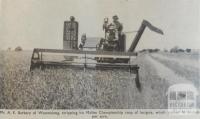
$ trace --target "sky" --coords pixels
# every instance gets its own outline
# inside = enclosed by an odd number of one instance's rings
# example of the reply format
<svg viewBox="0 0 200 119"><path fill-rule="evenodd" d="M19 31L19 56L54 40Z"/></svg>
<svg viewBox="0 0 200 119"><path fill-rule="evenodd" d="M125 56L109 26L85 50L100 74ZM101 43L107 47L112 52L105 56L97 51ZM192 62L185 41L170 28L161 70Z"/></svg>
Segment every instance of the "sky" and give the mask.
<svg viewBox="0 0 200 119"><path fill-rule="evenodd" d="M113 15L119 15L119 20L124 26L123 32L138 30L143 19L147 20L157 27L164 31L164 36L161 35L146 29L140 40L136 50L151 48L169 49L175 46L179 46L180 48L184 48L200 49L200 0L0 0L0 49L6 49L9 47L14 48L20 45L23 49L44 48L62 49L63 43L63 25L65 20L69 20L69 16L73 15L79 23L79 38L84 33L86 33L88 37L104 37L104 33L102 30L103 19L109 16L111 22ZM127 48L129 47L136 33L127 33Z"/></svg>

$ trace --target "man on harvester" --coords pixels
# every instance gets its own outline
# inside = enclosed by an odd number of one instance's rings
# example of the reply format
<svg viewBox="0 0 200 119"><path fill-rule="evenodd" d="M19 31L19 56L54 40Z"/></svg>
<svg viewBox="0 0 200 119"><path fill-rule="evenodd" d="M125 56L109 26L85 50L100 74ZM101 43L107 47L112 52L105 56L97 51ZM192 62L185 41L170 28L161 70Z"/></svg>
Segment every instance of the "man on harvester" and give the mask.
<svg viewBox="0 0 200 119"><path fill-rule="evenodd" d="M117 37L119 38L120 35L122 35L123 25L117 20L119 19L117 15L113 16L113 23L115 27L117 33L116 34Z"/></svg>
<svg viewBox="0 0 200 119"><path fill-rule="evenodd" d="M125 36L122 32L123 28L123 25L117 20L119 19L117 15L115 15L111 18L113 18L113 22L109 24L108 22L108 18L105 18L104 20L103 29L105 32L105 39L102 39L102 44L100 42L100 45L105 45L104 46L103 50L114 51L120 51L124 52L125 50Z"/></svg>

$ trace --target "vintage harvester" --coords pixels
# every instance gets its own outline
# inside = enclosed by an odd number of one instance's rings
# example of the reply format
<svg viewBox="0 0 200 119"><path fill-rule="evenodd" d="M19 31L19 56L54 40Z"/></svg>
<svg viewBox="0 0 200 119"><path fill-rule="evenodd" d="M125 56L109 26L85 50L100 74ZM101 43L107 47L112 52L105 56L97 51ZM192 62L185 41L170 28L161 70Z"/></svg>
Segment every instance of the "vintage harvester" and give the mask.
<svg viewBox="0 0 200 119"><path fill-rule="evenodd" d="M110 70L117 69L121 70L126 69L131 73L136 74L134 78L135 78L135 82L138 89L140 89L139 74L139 66L136 64L131 64L131 60L137 57L137 53L134 52L137 45L146 27L147 27L151 30L156 32L160 34L163 34L162 30L159 29L150 24L150 23L144 19L129 49L126 52L126 36L119 27L112 23L108 24L108 17L104 21L103 29L105 32L105 36L98 41L100 42L96 44L92 47L96 50L84 50L84 46L87 41L86 35L82 35L81 42L78 46L78 23L73 16L72 18L71 16L70 21L65 21L64 24L63 47L63 49L45 49L35 48L32 55L31 62L30 70L34 70L36 68L42 69L56 67L60 68L63 67L70 68L74 68L86 70L86 69L105 70Z"/></svg>

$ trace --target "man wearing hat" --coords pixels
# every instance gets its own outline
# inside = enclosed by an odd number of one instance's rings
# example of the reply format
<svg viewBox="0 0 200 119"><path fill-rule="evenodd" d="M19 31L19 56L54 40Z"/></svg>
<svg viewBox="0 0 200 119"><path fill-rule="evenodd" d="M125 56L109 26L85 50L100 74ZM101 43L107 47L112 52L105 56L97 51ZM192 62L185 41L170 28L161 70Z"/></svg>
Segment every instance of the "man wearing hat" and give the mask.
<svg viewBox="0 0 200 119"><path fill-rule="evenodd" d="M123 26L118 20L119 19L117 15L114 15L113 18L113 24L115 25L117 33L116 32L116 36L118 40L118 45L119 51L125 51L126 49L126 41L125 43L126 36L123 32L122 34Z"/></svg>
<svg viewBox="0 0 200 119"><path fill-rule="evenodd" d="M119 19L117 15L114 15L113 18L113 24L114 24L119 35L121 35L123 29L123 25L117 20Z"/></svg>
<svg viewBox="0 0 200 119"><path fill-rule="evenodd" d="M119 19L117 15L114 15L113 18L113 23L116 29L116 37L118 40L118 47L119 49L117 50L121 51L125 51L125 36L126 38L125 34L122 33L123 27L123 25L117 20Z"/></svg>

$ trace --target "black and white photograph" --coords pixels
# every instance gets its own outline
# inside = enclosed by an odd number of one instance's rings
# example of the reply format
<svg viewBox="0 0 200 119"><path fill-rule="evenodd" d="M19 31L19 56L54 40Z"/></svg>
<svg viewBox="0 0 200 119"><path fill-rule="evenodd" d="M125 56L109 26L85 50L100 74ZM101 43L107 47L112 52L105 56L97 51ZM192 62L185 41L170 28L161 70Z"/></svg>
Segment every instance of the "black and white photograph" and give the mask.
<svg viewBox="0 0 200 119"><path fill-rule="evenodd" d="M0 109L47 110L56 110L60 109L64 110L81 109L200 109L200 4L200 0L0 0Z"/></svg>

